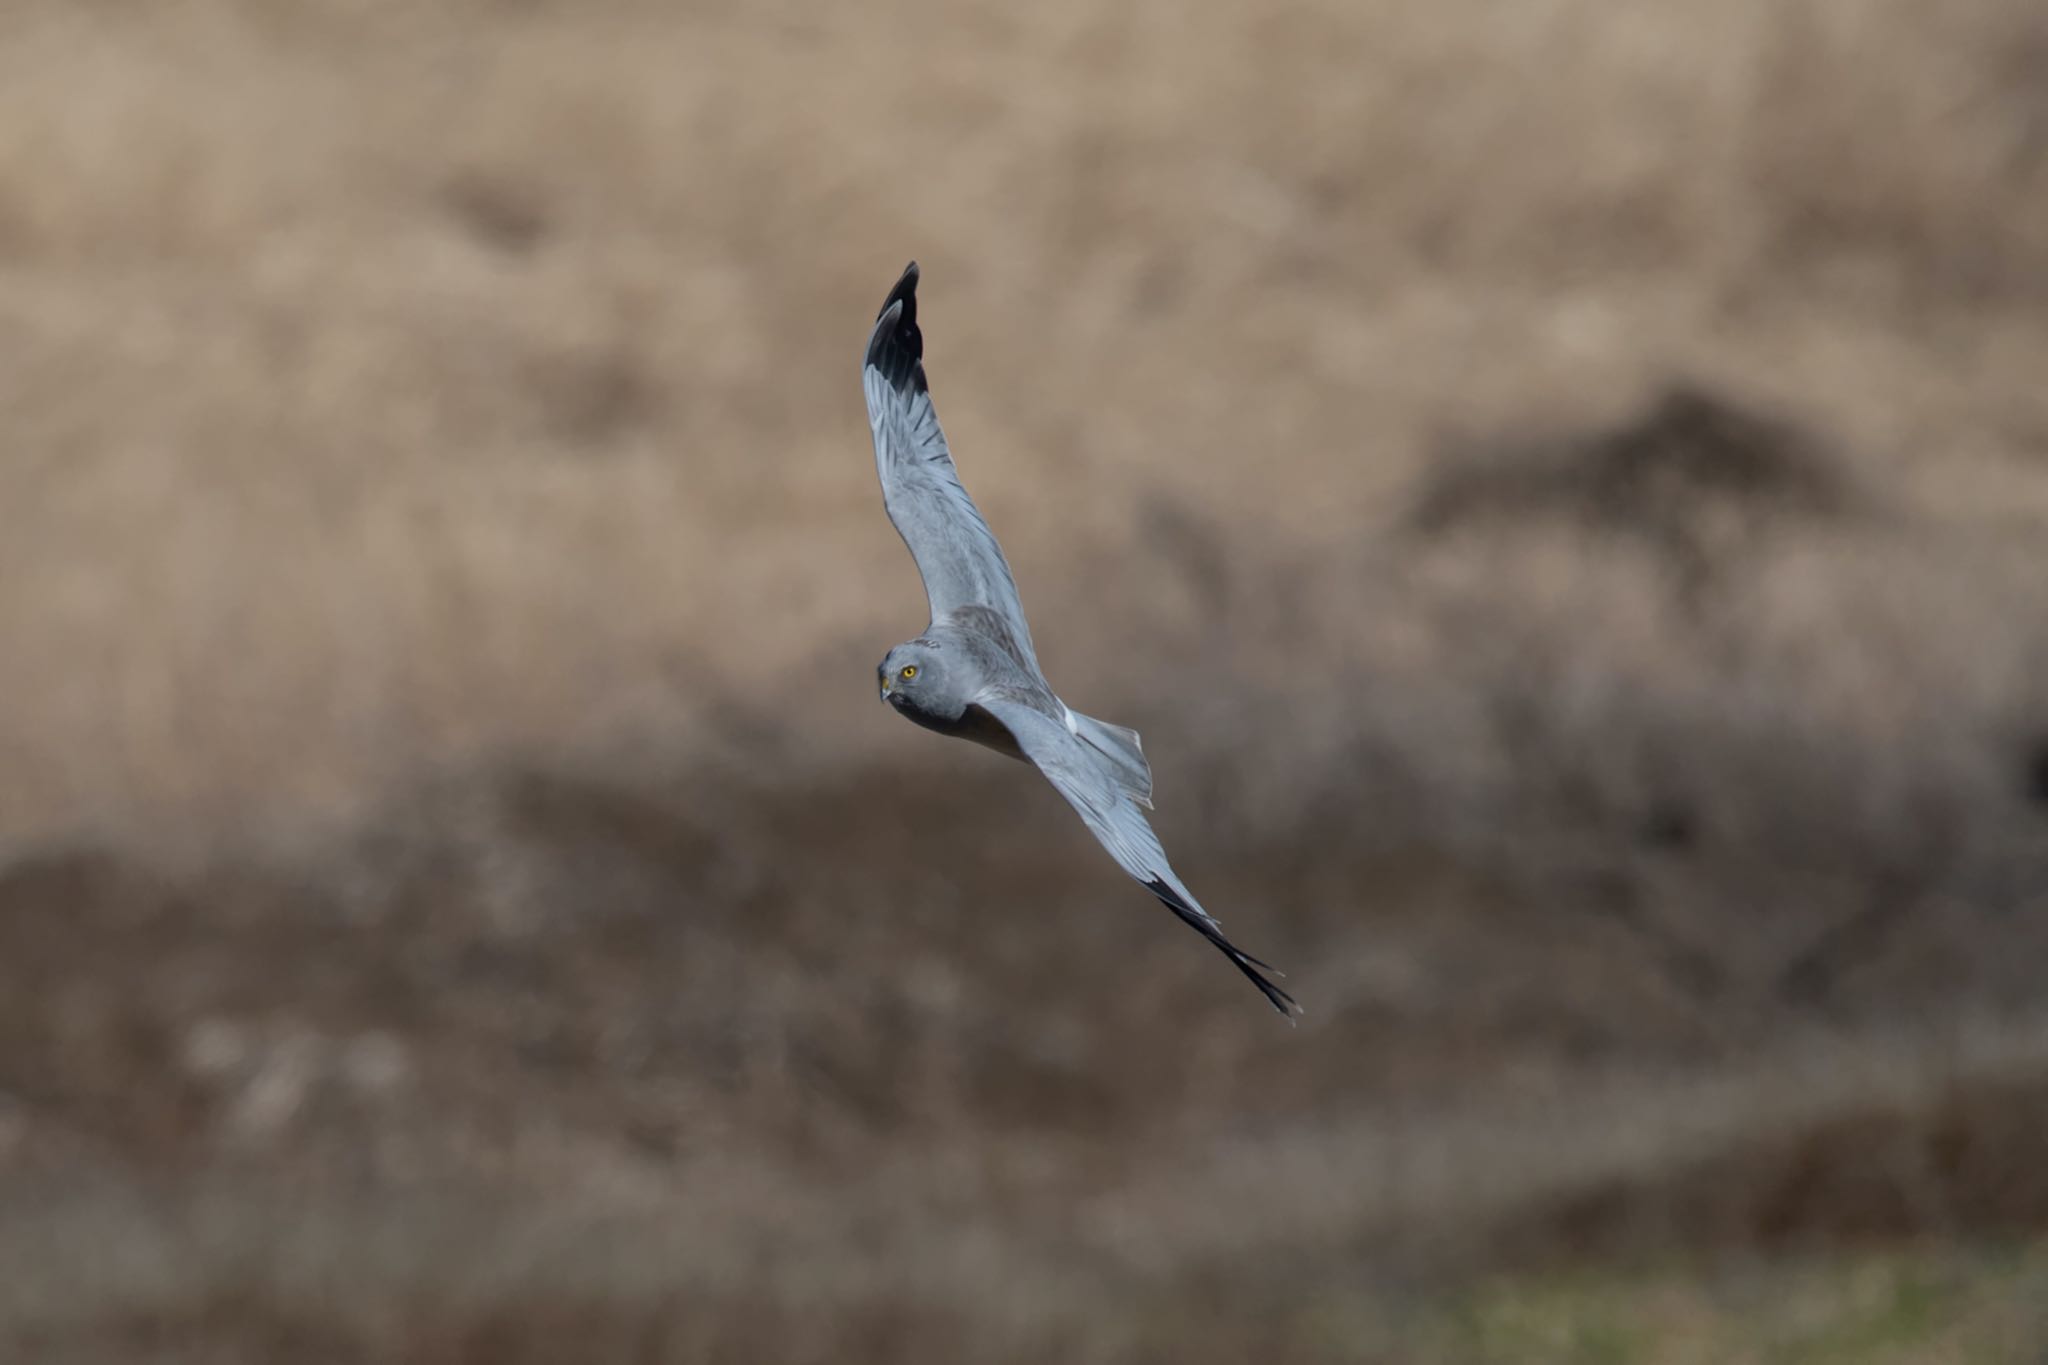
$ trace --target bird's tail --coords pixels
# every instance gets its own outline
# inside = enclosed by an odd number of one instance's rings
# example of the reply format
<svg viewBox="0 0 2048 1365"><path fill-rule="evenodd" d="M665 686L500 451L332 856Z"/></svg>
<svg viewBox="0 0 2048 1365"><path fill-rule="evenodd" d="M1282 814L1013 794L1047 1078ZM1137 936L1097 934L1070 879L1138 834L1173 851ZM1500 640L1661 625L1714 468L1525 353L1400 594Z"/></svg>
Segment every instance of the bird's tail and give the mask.
<svg viewBox="0 0 2048 1365"><path fill-rule="evenodd" d="M1139 734L1135 730L1106 722L1069 710L1074 731L1084 742L1110 760L1120 785L1140 805L1151 809L1152 780L1148 762L1143 753Z"/></svg>

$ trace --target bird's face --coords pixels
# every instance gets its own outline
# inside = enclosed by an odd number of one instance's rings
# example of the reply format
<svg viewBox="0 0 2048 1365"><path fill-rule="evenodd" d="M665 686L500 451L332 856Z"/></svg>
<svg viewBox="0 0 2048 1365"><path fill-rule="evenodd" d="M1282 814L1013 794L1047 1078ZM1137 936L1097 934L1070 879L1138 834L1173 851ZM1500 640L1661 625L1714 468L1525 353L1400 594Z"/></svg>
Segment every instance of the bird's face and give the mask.
<svg viewBox="0 0 2048 1365"><path fill-rule="evenodd" d="M893 648L878 667L878 679L881 698L898 709L922 713L936 713L945 709L937 703L944 696L945 666L935 647L920 641L911 641Z"/></svg>

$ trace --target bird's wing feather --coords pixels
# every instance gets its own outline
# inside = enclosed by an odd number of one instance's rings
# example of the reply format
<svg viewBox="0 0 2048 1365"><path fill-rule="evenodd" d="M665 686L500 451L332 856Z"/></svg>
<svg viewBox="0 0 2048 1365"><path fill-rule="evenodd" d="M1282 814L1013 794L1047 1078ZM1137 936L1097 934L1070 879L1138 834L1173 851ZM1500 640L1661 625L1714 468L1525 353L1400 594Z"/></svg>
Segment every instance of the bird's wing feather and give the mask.
<svg viewBox="0 0 2048 1365"><path fill-rule="evenodd" d="M965 606L984 605L1001 614L1026 663L1036 670L1035 653L1015 582L996 538L961 483L931 400L922 361L922 337L916 321L917 265L911 262L883 305L870 336L864 359L863 384L886 511L918 565L934 622Z"/></svg>
<svg viewBox="0 0 2048 1365"><path fill-rule="evenodd" d="M986 695L975 702L1009 729L1023 752L1073 808L1118 864L1220 951L1261 990L1276 1009L1287 1016L1300 1012L1297 1003L1263 974L1275 969L1237 949L1224 937L1217 921L1199 906L1171 868L1158 839L1141 810L1102 757L1062 723L1015 696Z"/></svg>

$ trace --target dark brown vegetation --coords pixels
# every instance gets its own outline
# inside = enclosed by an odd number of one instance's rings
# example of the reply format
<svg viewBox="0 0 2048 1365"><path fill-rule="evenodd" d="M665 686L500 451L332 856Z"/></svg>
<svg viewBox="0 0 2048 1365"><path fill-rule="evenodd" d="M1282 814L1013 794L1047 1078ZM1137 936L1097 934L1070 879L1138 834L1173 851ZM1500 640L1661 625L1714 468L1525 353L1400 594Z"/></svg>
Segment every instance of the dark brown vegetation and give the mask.
<svg viewBox="0 0 2048 1365"><path fill-rule="evenodd" d="M601 3L204 4L22 7L0 56L0 756L0 1356L43 1361L1433 1361L2030 1361L2048 1346L2048 1009L2048 20L2025 1L1373 7L1311 1L1189 13L1077 6L732 12ZM1028 772L893 722L868 690L873 660L922 623L914 573L878 510L853 372L865 318L907 256L924 261L933 383L968 479L1013 555L1052 676L1076 706L1143 729L1159 776L1160 828L1188 880L1310 1008L1294 1030L1115 870Z"/></svg>

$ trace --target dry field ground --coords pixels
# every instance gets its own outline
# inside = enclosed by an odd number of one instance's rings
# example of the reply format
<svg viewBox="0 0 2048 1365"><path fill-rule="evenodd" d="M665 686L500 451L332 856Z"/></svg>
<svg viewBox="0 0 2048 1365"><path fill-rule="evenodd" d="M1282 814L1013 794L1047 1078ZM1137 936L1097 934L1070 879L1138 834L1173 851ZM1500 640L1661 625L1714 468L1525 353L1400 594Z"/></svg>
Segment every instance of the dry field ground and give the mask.
<svg viewBox="0 0 2048 1365"><path fill-rule="evenodd" d="M2038 0L1441 3L693 5L637 0L15 0L0 23L0 1358L54 1362L1036 1361L2032 1365L2048 1359L2048 11ZM1123 878L1030 773L903 726L872 698L874 661L924 622L915 574L879 511L854 370L868 317L906 258L921 259L933 384L968 481L1010 550L1050 673L1075 705L1146 732L1164 837L1189 882L1309 1006L1295 1030Z"/></svg>

